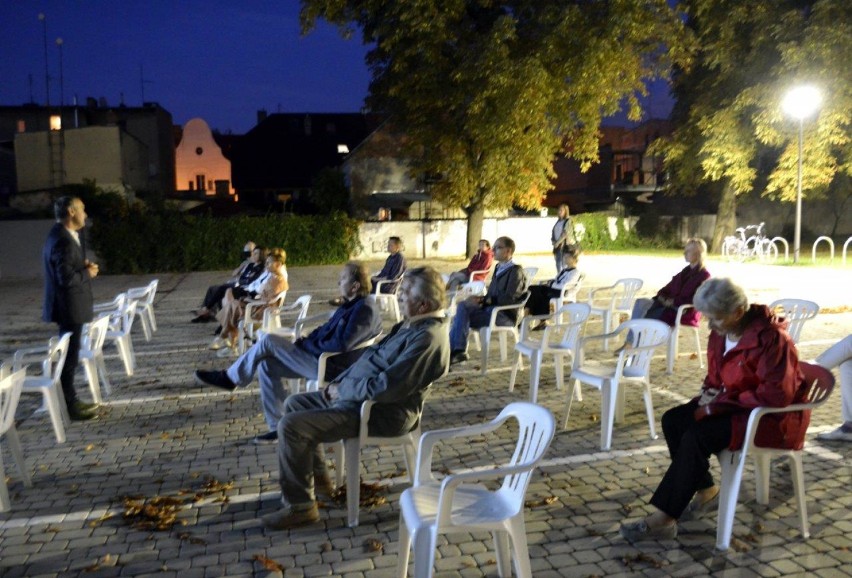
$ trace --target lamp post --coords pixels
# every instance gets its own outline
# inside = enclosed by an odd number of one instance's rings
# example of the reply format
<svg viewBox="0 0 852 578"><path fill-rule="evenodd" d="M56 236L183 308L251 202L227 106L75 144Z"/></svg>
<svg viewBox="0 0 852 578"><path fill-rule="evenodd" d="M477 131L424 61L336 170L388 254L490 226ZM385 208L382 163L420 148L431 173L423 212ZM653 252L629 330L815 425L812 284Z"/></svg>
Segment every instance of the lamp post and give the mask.
<svg viewBox="0 0 852 578"><path fill-rule="evenodd" d="M802 178L803 148L803 120L816 111L821 103L821 93L814 87L805 85L793 88L786 95L782 103L782 107L787 114L799 120L798 147L797 188L794 242L794 263L798 263L800 254L801 228Z"/></svg>
<svg viewBox="0 0 852 578"><path fill-rule="evenodd" d="M59 100L60 111L61 115L61 109L64 104L64 87L63 64L63 39L60 37L56 39L56 45L58 46L59 58L60 101Z"/></svg>

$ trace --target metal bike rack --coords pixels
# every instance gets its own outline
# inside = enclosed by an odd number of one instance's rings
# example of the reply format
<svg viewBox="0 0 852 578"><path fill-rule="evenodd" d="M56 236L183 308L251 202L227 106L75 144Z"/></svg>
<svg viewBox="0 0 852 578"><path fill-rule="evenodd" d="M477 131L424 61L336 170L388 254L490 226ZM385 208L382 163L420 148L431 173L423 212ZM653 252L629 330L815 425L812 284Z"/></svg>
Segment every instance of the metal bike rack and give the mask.
<svg viewBox="0 0 852 578"><path fill-rule="evenodd" d="M789 245L785 238L778 236L776 236L769 241L774 244L777 242L783 243L784 249L785 261L789 261Z"/></svg>
<svg viewBox="0 0 852 578"><path fill-rule="evenodd" d="M845 242L843 246L842 253L842 262L845 267L846 261L847 247L852 241L852 237L849 237Z"/></svg>
<svg viewBox="0 0 852 578"><path fill-rule="evenodd" d="M812 262L816 262L816 250L818 245L822 240L827 241L830 247L830 258L832 262L834 258L834 253L835 249L833 240L827 236L820 236L814 241L812 249Z"/></svg>

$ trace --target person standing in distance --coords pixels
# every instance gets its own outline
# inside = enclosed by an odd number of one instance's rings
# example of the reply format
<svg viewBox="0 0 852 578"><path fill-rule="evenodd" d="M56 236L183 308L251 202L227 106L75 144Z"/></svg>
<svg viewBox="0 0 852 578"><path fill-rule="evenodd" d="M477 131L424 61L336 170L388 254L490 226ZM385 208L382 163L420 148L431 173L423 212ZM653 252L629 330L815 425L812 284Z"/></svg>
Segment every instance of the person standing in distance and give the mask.
<svg viewBox="0 0 852 578"><path fill-rule="evenodd" d="M74 384L74 374L77 367L83 325L93 319L93 299L90 281L97 276L99 271L98 265L86 259L79 233L84 227L87 216L83 202L78 197L64 196L57 199L54 204L54 214L57 221L48 234L43 251L43 258L45 282L45 296L43 310L43 321L57 323L60 335L71 333L67 355L60 379L70 418L75 421L85 421L95 417L94 406L78 400Z"/></svg>

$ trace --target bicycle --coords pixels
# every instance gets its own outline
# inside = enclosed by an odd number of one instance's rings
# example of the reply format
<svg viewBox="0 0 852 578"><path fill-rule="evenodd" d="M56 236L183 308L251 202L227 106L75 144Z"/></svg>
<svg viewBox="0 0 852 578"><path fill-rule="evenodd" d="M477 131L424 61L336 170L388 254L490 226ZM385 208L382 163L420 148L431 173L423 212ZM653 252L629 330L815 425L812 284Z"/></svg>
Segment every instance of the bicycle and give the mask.
<svg viewBox="0 0 852 578"><path fill-rule="evenodd" d="M722 254L730 261L742 262L750 258L757 258L762 261L775 261L778 256L778 249L774 242L764 235L763 230L765 223L761 221L760 225L751 225L735 229L738 235L730 235L725 237L722 247ZM750 229L755 229L755 234L748 237L745 236Z"/></svg>

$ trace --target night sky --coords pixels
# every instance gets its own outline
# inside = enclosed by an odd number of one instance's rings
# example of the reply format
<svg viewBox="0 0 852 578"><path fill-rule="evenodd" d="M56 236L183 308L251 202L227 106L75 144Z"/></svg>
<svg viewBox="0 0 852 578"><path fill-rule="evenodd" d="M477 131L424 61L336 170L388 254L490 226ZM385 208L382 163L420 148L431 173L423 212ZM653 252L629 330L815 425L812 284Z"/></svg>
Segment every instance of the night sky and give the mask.
<svg viewBox="0 0 852 578"><path fill-rule="evenodd" d="M169 111L177 125L199 116L221 132L245 133L255 125L257 109L273 112L357 112L362 108L370 77L364 63L365 50L358 35L345 41L334 27L322 23L307 36L299 35L298 0L147 0L0 0L0 105L19 105L32 101L45 104L44 28L38 13L46 14L51 104L60 101L60 68L57 38L62 38L64 103L71 104L75 94L82 105L87 97L105 98L109 105L140 106L144 80L144 101L155 101ZM672 106L663 82L658 84L647 103L652 116L666 116Z"/></svg>

